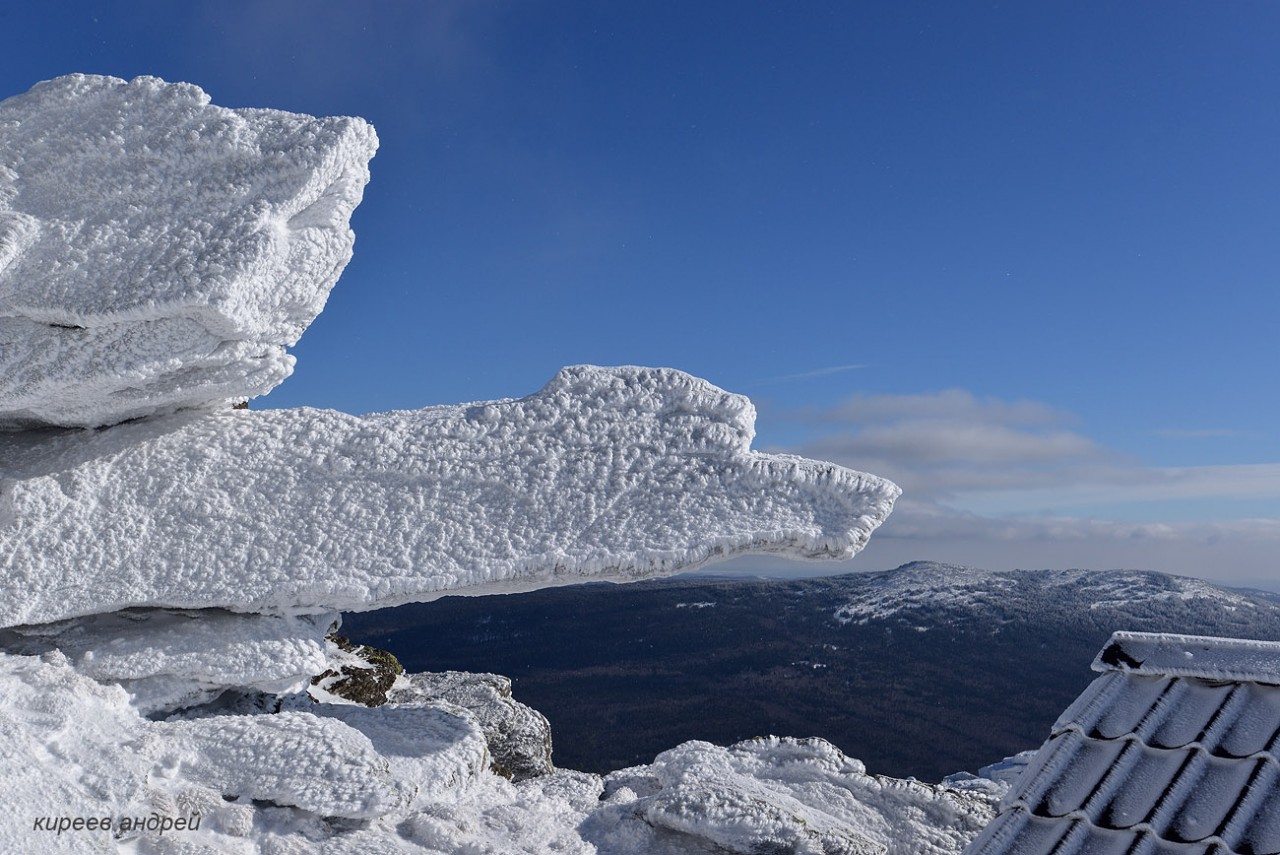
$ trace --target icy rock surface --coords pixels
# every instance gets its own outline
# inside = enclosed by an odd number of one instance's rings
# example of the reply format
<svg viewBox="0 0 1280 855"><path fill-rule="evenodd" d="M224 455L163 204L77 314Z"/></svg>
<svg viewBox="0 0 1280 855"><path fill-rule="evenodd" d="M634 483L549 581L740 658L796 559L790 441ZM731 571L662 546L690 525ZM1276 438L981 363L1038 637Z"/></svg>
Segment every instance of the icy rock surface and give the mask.
<svg viewBox="0 0 1280 855"><path fill-rule="evenodd" d="M41 654L56 650L68 658L80 674L126 688L135 707L145 714L207 703L228 690L281 694L299 691L330 662L334 652L325 640L326 631L340 619L336 614L292 617L240 614L223 611L132 610L36 626L0 631L0 648L15 653Z"/></svg>
<svg viewBox="0 0 1280 855"><path fill-rule="evenodd" d="M993 813L993 796L868 775L860 764L820 740L759 739L727 748L691 742L658 756L653 764L599 776L561 770L514 783L488 769L483 737L470 715L451 705L362 707L320 704L269 714L220 714L156 722L141 716L122 688L104 686L78 673L64 655L53 652L40 656L0 655L0 775L5 784L6 810L0 813L0 851L194 853L350 853L578 853L586 855L688 855L713 852L890 853L897 855L957 855ZM199 818L199 828L164 832L120 828L122 818ZM46 822L65 816L108 817L109 830L46 831Z"/></svg>
<svg viewBox="0 0 1280 855"><path fill-rule="evenodd" d="M889 852L934 855L959 852L994 814L995 797L867 774L861 762L848 758L823 739L770 738L747 741L727 748L693 741L659 755L646 773L653 776L652 793L640 795L632 809L641 813L650 825L699 838L734 853L777 852L852 855ZM636 769L610 775L605 791L636 779Z"/></svg>
<svg viewBox="0 0 1280 855"><path fill-rule="evenodd" d="M46 82L0 104L0 786L0 852L126 852L134 855L472 853L808 853L955 853L990 813L989 796L876 778L824 742L770 739L723 748L693 742L609 777L552 769L547 720L510 697L510 682L494 675L395 675L389 703L371 709L335 694L344 673L369 661L330 638L337 613L463 593L525 590L594 578L626 580L664 574L748 551L837 559L855 554L890 511L899 489L885 480L826 463L750 451L755 413L748 400L671 369L571 367L530 397L357 418L329 411L230 412L225 401L265 393L291 372L290 347L319 311L352 251L349 217L360 200L377 139L362 119L315 119L271 110L217 109L195 85L77 75Z"/></svg>
<svg viewBox="0 0 1280 855"><path fill-rule="evenodd" d="M0 434L0 625L32 624L139 606L227 609L252 612L359 611L466 590L477 593L529 589L593 578L635 579L669 573L748 551L838 559L856 554L889 512L900 490L883 479L819 461L750 452L755 412L750 402L676 370L579 366L562 370L543 390L526 398L357 417L331 411L301 410L176 414L101 430Z"/></svg>
<svg viewBox="0 0 1280 855"><path fill-rule="evenodd" d="M224 715L192 720L153 723L147 729L146 753L154 758L153 777L177 774L236 799L244 798L297 807L320 815L362 819L380 816L406 804L415 793L410 783L393 777L388 760L377 752L366 734L338 720L301 712L286 711L271 715Z"/></svg>
<svg viewBox="0 0 1280 855"><path fill-rule="evenodd" d="M39 84L26 93L0 102L0 430L44 425L97 426L173 410L263 394L291 374L294 359L285 352L315 318L351 255L354 236L347 223L362 195L378 140L371 126L359 118L316 118L274 110L219 108L197 87L143 76L132 80L73 74Z"/></svg>
<svg viewBox="0 0 1280 855"><path fill-rule="evenodd" d="M421 704L434 701L443 701L457 705L474 715L487 743L494 771L515 781L519 781L553 772L551 729L545 715L512 698L511 681L504 676L450 671L439 673L411 673L390 693L391 704Z"/></svg>

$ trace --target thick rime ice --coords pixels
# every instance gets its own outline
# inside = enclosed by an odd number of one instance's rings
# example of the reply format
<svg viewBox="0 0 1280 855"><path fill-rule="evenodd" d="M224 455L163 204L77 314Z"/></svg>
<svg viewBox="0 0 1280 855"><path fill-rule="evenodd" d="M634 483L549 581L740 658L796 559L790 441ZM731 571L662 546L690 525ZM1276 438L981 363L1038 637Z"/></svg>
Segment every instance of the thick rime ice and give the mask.
<svg viewBox="0 0 1280 855"><path fill-rule="evenodd" d="M545 715L512 698L511 681L504 676L449 671L441 673L418 673L406 675L392 691L388 702L393 705L422 705L441 701L455 704L471 713L481 728L490 753L490 764L494 771L517 782L553 771L551 729Z"/></svg>
<svg viewBox="0 0 1280 855"><path fill-rule="evenodd" d="M145 752L154 758L153 777L170 777L200 782L224 795L296 807L324 816L371 818L405 806L415 793L411 783L393 776L388 760L378 752L366 734L336 719L302 712L284 711L271 715L226 715L192 720L154 723L148 729Z"/></svg>
<svg viewBox="0 0 1280 855"><path fill-rule="evenodd" d="M553 770L548 721L511 697L510 681L495 675L403 675L392 657L330 636L340 612L442 596L524 590L588 579L639 579L753 551L816 559L853 556L890 511L899 489L885 480L822 462L751 452L755 412L748 400L671 369L567 368L528 398L356 417L328 411L233 411L213 405L266 392L292 370L288 348L319 311L352 250L348 219L360 199L377 139L364 121L215 108L194 85L72 75L0 103L0 629L0 852L259 853L759 853L957 853L992 812L993 791L963 784L954 789L873 777L826 742L768 739L722 748L692 742L609 777Z"/></svg>
<svg viewBox="0 0 1280 855"><path fill-rule="evenodd" d="M767 738L744 742L727 749L695 741L659 755L649 769L659 789L637 800L636 807L651 825L700 837L730 852L780 852L850 855L890 851L926 855L959 851L993 814L994 797L866 774L862 763L848 758L824 740ZM634 769L610 776L621 781L633 775Z"/></svg>
<svg viewBox="0 0 1280 855"><path fill-rule="evenodd" d="M323 706L258 714L218 715L171 721L149 721L131 707L125 691L84 678L60 653L40 657L0 655L0 780L5 781L6 809L0 816L0 851L203 853L297 852L352 853L562 852L637 855L720 852L869 853L957 854L993 813L995 795L867 775L861 765L820 740L761 739L726 748L691 742L660 755L653 764L601 776L557 771L515 784L487 769L483 738L469 713L447 704L372 708ZM108 829L53 832L59 817L102 817L110 821ZM198 820L198 827L164 833L133 827L132 819Z"/></svg>
<svg viewBox="0 0 1280 855"><path fill-rule="evenodd" d="M529 589L591 578L636 578L664 574L744 552L776 552L798 557L848 557L859 550L890 510L899 489L888 481L826 463L749 451L755 413L749 401L675 370L579 367L562 370L541 392L522 399L357 417L330 411L298 410L177 414L98 431L0 434L0 625L39 623L142 605L266 612L361 610L459 591L476 592Z"/></svg>
<svg viewBox="0 0 1280 855"><path fill-rule="evenodd" d="M0 631L0 647L10 652L33 655L58 650L70 659L80 674L127 688L134 706L144 713L204 704L228 690L282 694L300 691L333 660L336 649L324 636L338 620L337 614L293 617L238 614L221 611L132 610L49 624Z"/></svg>
<svg viewBox="0 0 1280 855"><path fill-rule="evenodd" d="M41 425L92 426L267 392L291 373L294 359L285 352L317 315L352 252L353 237L347 221L362 195L377 140L372 127L358 118L316 118L273 110L219 108L196 86L143 77L130 80L73 74L39 84L26 93L0 102L0 429Z"/></svg>

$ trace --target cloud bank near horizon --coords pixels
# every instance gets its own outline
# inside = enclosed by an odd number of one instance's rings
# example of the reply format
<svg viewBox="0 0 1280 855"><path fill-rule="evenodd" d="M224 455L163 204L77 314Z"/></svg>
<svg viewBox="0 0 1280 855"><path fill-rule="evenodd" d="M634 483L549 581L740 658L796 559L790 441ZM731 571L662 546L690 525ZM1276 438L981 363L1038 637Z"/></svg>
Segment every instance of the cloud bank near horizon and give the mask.
<svg viewBox="0 0 1280 855"><path fill-rule="evenodd" d="M1280 554L1280 463L1156 467L1105 445L1080 431L1072 414L1037 401L980 397L962 388L914 395L858 395L829 408L796 410L786 416L809 435L786 450L886 476L905 489L895 511L851 569L877 570L922 558L998 569L1033 568L1148 569L1201 577L1231 584L1280 588L1275 555ZM1171 430L1164 433L1184 438L1217 437L1231 432L1225 428L1201 431Z"/></svg>

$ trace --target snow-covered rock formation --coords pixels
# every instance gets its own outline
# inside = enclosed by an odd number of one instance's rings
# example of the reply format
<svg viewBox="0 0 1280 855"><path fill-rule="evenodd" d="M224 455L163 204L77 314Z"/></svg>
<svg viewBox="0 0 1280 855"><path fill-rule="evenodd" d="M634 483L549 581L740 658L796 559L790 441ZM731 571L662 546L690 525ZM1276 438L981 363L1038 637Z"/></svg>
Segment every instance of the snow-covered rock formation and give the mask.
<svg viewBox="0 0 1280 855"><path fill-rule="evenodd" d="M359 417L313 410L182 413L94 431L0 433L0 553L9 572L0 582L0 626L42 622L139 605L277 612L355 610L430 598L451 590L512 591L591 578L635 578L665 574L744 552L780 552L803 557L847 557L857 552L890 509L898 488L887 481L830 464L751 452L754 411L749 401L679 372L659 369L577 367L563 370L544 390L528 398Z"/></svg>
<svg viewBox="0 0 1280 855"><path fill-rule="evenodd" d="M551 725L541 713L513 699L510 679L499 675L450 671L441 673L411 673L393 689L389 699L393 704L426 705L443 701L464 708L474 715L484 734L490 753L490 766L497 773L516 782L553 772Z"/></svg>
<svg viewBox="0 0 1280 855"><path fill-rule="evenodd" d="M876 777L821 740L763 739L724 748L692 742L658 756L653 764L599 776L563 770L513 782L488 770L484 733L471 714L457 706L367 708L320 704L263 714L211 714L155 722L137 715L125 690L83 676L57 652L38 657L0 654L0 724L6 812L0 823L0 851L200 853L487 853L657 855L783 852L816 855L889 852L916 855L957 854L992 816L999 790L949 788Z"/></svg>
<svg viewBox="0 0 1280 855"><path fill-rule="evenodd" d="M354 238L347 221L361 200L378 140L371 126L359 118L320 119L273 110L216 108L199 87L142 77L129 82L109 77L73 75L39 84L26 93L0 102L0 429L42 425L93 426L267 392L292 373L293 359L286 351L315 318L350 257Z"/></svg>
<svg viewBox="0 0 1280 855"><path fill-rule="evenodd" d="M956 852L990 813L991 795L874 778L824 742L768 739L723 749L695 742L608 777L552 770L545 720L515 702L499 678L399 675L377 708L351 703L337 689L362 661L332 636L339 611L431 598L448 591L489 594L594 578L630 579L663 574L747 551L812 558L852 556L888 513L899 490L887 481L817 461L751 452L754 412L748 400L673 370L573 367L527 398L357 418L327 411L235 412L210 406L268 391L291 370L286 351L318 311L352 250L348 218L360 198L377 138L364 121L215 108L196 86L73 75L0 103L0 429L0 739L0 850L151 853L760 852Z"/></svg>

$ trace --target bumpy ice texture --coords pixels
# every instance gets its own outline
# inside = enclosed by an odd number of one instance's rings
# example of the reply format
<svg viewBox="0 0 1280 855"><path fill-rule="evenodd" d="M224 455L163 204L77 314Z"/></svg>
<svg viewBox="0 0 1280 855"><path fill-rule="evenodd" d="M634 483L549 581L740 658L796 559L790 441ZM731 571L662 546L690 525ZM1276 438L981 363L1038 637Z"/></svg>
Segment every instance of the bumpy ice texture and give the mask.
<svg viewBox="0 0 1280 855"><path fill-rule="evenodd" d="M353 250L350 214L361 199L378 139L370 125L358 118L316 118L273 110L219 108L196 86L143 77L130 80L73 74L39 84L26 93L0 102L0 429L42 425L92 426L265 393L290 374L294 360L286 351L317 315Z"/></svg>
<svg viewBox="0 0 1280 855"><path fill-rule="evenodd" d="M300 616L239 614L224 611L133 610L0 631L0 650L37 656L57 650L67 657L79 673L102 682L118 684L129 692L133 706L146 714L207 703L227 691L285 694L305 690L312 677L331 665L338 651L324 636L340 620L337 614Z"/></svg>
<svg viewBox="0 0 1280 855"><path fill-rule="evenodd" d="M217 608L268 613L363 610L445 594L524 590L594 578L634 579L670 573L740 553L770 552L810 558L852 556L888 514L900 490L888 481L827 463L750 451L755 411L747 399L675 370L583 367L562 370L544 389L528 398L356 417L330 411L300 410L177 414L94 432L31 432L0 435L0 625L38 623L138 606Z"/></svg>
<svg viewBox="0 0 1280 855"><path fill-rule="evenodd" d="M916 855L957 855L993 813L996 796L868 775L859 763L820 740L757 740L726 748L691 742L660 755L652 764L600 776L561 770L514 783L487 769L483 735L470 712L446 704L367 708L318 704L271 714L217 714L163 721L148 720L130 705L126 692L82 676L61 654L0 657L0 780L5 781L6 810L0 814L0 851L145 852L160 855L273 852L363 853L576 853L580 855L686 855L711 852L787 852L814 855L892 852ZM199 819L198 828L161 834L136 828L121 831L121 819ZM78 816L108 817L112 828L55 834L47 823Z"/></svg>
<svg viewBox="0 0 1280 855"><path fill-rule="evenodd" d="M268 391L293 367L286 351L319 310L352 251L348 218L360 197L377 139L364 121L215 108L196 86L73 75L0 104L0 628L0 772L7 808L0 815L0 851L137 852L526 853L881 852L892 842L918 853L955 853L990 810L989 797L873 778L826 743L769 740L723 749L695 742L607 778L552 769L547 721L510 697L510 683L493 675L402 676L385 707L348 705L307 683L341 663L342 651L326 637L340 609L364 609L456 592L512 591L593 578L639 579L750 551L844 558L861 548L899 495L892 483L826 463L750 452L754 413L749 401L672 370L571 368L529 398L358 418L325 411L209 412L202 408ZM167 836L124 819L199 821ZM91 816L111 826L64 832L60 822Z"/></svg>
<svg viewBox="0 0 1280 855"><path fill-rule="evenodd" d="M541 713L514 699L510 679L500 675L449 671L441 673L417 673L405 675L390 697L391 704L423 705L433 702L445 702L457 705L474 715L483 732L490 755L490 765L494 772L517 782L555 771L552 761L552 736L549 722Z"/></svg>

